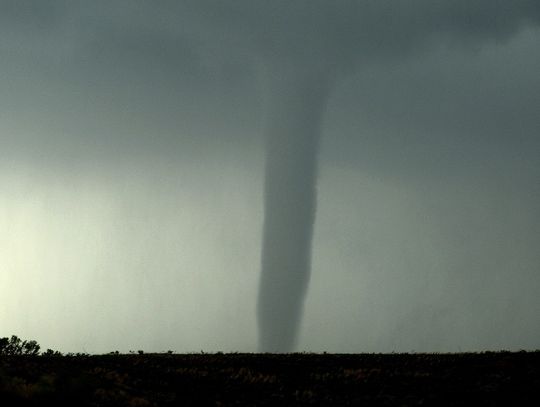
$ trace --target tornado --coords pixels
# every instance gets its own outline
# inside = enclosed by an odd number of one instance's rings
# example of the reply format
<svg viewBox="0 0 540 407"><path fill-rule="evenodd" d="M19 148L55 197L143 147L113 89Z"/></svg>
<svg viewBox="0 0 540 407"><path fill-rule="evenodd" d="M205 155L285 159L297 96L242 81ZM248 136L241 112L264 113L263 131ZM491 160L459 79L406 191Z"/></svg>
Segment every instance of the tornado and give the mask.
<svg viewBox="0 0 540 407"><path fill-rule="evenodd" d="M257 324L260 352L289 352L295 349L310 277L311 255L317 196L317 164L323 115L334 79L358 72L368 64L385 67L422 54L426 50L449 45L459 48L463 44L483 44L492 40L500 41L510 37L521 28L540 23L540 2L536 0L514 0L510 2L487 0L411 0L407 2L394 2L378 0L353 0L341 1L319 0L182 0L155 5L151 2L141 1L134 7L125 7L124 2L102 2L115 5L100 16L105 21L114 21L117 16L122 16L121 22L139 38L141 32L163 35L190 45L193 55L209 55L208 62L241 61L242 68L251 64L257 69L263 67L267 88L264 93L267 98L266 123L264 131L266 159L264 191L264 217L261 256L261 270L257 308ZM95 19L97 6L75 2L87 10L83 14Z"/></svg>
<svg viewBox="0 0 540 407"><path fill-rule="evenodd" d="M327 70L314 69L308 71L299 67L272 69L267 75L268 95L266 124L264 134L265 142L264 222L263 227L260 283L257 310L258 317L259 351L264 352L289 352L295 350L310 275L311 263L311 252L316 208L318 160L322 120L328 98L331 76Z"/></svg>

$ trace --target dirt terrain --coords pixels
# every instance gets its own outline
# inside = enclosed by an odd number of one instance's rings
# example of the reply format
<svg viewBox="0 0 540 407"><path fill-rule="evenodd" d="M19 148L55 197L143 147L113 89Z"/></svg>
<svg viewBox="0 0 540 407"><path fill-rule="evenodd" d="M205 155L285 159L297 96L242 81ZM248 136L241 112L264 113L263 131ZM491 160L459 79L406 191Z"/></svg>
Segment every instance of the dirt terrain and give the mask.
<svg viewBox="0 0 540 407"><path fill-rule="evenodd" d="M358 405L389 406L435 405L442 406L470 404L483 405L540 405L540 352L498 352L451 354L290 354L281 355L261 354L133 354L46 356L0 356L0 406L62 405L95 406L198 406L301 405L324 406Z"/></svg>

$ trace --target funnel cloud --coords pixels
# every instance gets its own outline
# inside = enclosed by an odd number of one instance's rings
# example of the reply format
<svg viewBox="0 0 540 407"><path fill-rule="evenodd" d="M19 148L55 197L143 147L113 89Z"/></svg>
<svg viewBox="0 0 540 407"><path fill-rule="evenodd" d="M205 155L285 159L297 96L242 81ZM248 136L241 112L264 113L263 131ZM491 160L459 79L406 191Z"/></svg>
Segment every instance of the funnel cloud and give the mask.
<svg viewBox="0 0 540 407"><path fill-rule="evenodd" d="M274 71L270 79L267 118L265 133L266 163L264 193L264 214L262 262L258 304L259 346L261 351L276 352L294 349L311 270L311 249L316 208L317 163L321 132L321 121L327 103L330 75L325 71L313 73L300 69Z"/></svg>
<svg viewBox="0 0 540 407"><path fill-rule="evenodd" d="M300 323L311 270L311 248L316 207L317 161L324 109L330 89L329 71L343 75L361 67L372 59L388 56L401 47L406 51L402 54L398 53L394 58L403 58L446 37L470 38L474 41L487 41L492 37L508 36L539 7L527 1L517 4L514 15L505 16L506 9L501 2L495 6L491 3L494 20L489 22L479 6L488 6L487 0L474 5L462 2L420 2L417 11L410 4L366 1L335 3L326 1L283 3L268 3L263 1L237 4L233 6L252 11L261 20L247 29L265 57L266 68L272 80L266 134L266 171L264 197L265 213L263 232L262 265L258 304L259 346L260 351L283 352L294 350ZM370 20L384 22L385 31L373 24ZM289 69L275 68L284 62ZM273 17L269 22L266 14Z"/></svg>

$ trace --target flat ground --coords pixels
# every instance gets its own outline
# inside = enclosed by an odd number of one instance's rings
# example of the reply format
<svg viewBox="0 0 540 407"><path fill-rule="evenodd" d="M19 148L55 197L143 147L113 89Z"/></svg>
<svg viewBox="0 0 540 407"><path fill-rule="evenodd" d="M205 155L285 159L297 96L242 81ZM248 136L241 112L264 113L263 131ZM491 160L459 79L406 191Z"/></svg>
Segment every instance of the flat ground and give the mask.
<svg viewBox="0 0 540 407"><path fill-rule="evenodd" d="M0 356L0 405L142 406L205 405L217 406L282 405L313 405L326 406L359 405L391 406L396 405L434 405L441 406L471 404L482 405L540 405L540 352L501 352L450 354L293 354L280 355L260 354L196 354L180 355L164 354L80 356Z"/></svg>

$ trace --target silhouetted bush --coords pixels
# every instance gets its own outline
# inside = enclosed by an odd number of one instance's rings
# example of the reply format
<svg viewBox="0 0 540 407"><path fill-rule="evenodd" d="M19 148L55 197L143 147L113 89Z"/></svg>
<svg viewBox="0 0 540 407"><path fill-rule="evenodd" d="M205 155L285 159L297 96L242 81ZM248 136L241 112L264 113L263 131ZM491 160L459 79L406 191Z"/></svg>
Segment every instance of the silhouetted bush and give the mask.
<svg viewBox="0 0 540 407"><path fill-rule="evenodd" d="M6 337L2 337L4 338L0 338L0 355L5 354L5 351L9 343L9 339Z"/></svg>
<svg viewBox="0 0 540 407"><path fill-rule="evenodd" d="M0 355L25 355L34 356L39 354L40 346L35 340L25 341L27 340L22 340L13 334L10 339L6 337L0 339Z"/></svg>
<svg viewBox="0 0 540 407"><path fill-rule="evenodd" d="M43 351L42 356L49 357L56 357L63 356L61 352L50 349L46 349L48 350L44 352Z"/></svg>

